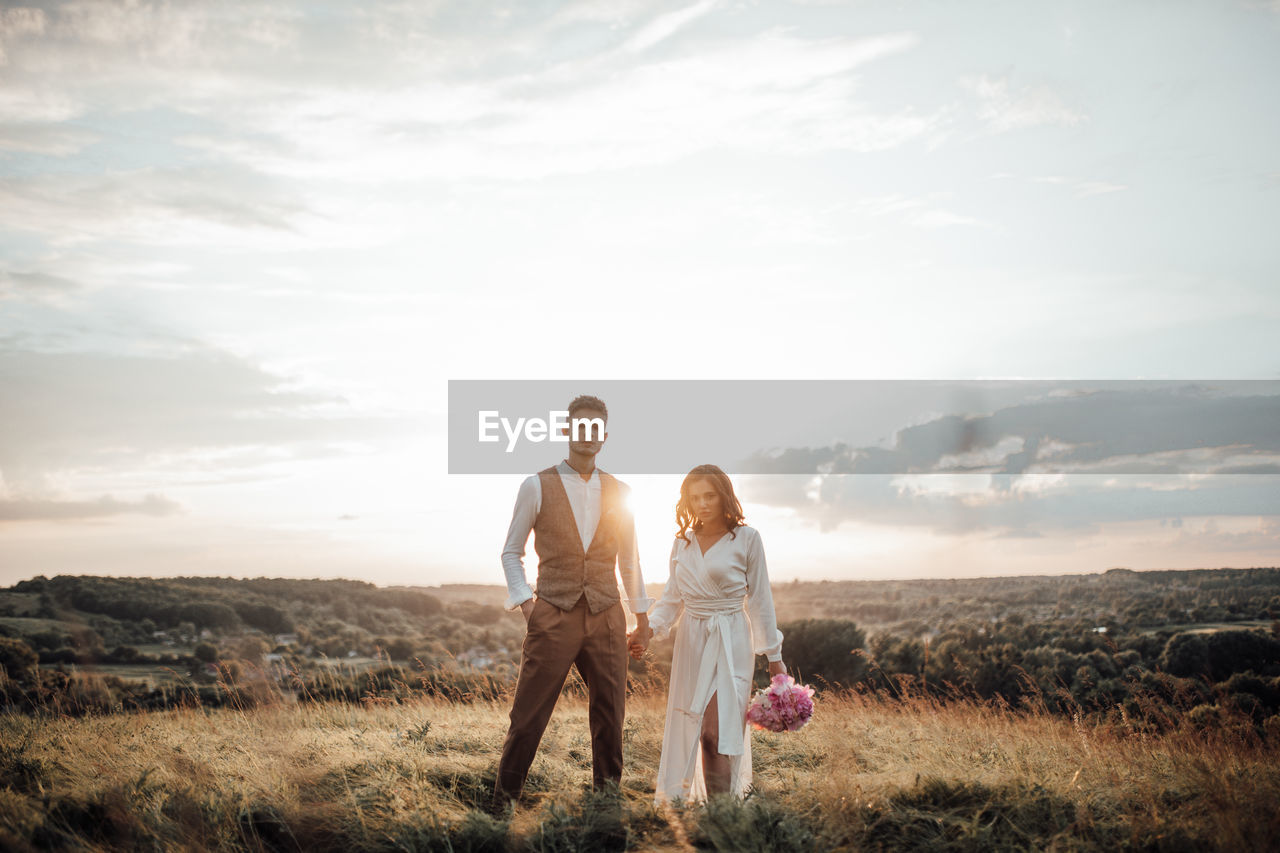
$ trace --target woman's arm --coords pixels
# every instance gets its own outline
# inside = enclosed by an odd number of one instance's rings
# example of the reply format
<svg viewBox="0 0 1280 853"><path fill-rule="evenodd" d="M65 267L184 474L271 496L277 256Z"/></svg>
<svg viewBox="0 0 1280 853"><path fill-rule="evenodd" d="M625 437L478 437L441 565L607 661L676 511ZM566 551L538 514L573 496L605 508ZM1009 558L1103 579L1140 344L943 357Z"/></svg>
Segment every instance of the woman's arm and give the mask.
<svg viewBox="0 0 1280 853"><path fill-rule="evenodd" d="M661 639L666 637L683 612L684 605L679 593L676 572L676 554L680 540L675 540L673 544L669 562L669 576L662 596L658 603L650 609L649 624L654 636Z"/></svg>
<svg viewBox="0 0 1280 853"><path fill-rule="evenodd" d="M783 634L778 630L763 546L758 533L753 529L753 533L746 545L746 570L748 589L747 609L752 631L753 649L756 654L765 654L770 663L770 675L775 674L775 662L785 673L785 667L781 667Z"/></svg>

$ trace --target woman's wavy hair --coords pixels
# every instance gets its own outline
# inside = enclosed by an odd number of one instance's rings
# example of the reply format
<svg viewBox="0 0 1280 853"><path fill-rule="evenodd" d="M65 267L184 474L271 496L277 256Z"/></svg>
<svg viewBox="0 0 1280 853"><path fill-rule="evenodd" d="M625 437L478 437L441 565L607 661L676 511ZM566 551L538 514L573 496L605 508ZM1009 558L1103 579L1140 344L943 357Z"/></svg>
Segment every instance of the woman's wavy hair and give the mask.
<svg viewBox="0 0 1280 853"><path fill-rule="evenodd" d="M690 488L693 482L705 479L711 483L719 495L726 524L732 537L736 538L735 528L744 524L744 517L741 505L735 494L732 484L727 474L716 465L704 464L695 467L688 473L681 484L680 495L676 508L676 519L678 526L677 537L688 543L686 532L691 529L696 532L702 525L693 512L689 495Z"/></svg>

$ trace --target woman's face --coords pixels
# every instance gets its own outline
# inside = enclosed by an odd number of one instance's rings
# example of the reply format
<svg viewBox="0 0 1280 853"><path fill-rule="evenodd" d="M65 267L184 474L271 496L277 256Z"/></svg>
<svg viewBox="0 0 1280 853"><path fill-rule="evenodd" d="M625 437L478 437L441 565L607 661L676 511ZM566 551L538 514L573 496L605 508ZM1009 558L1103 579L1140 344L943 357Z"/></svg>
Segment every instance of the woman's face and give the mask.
<svg viewBox="0 0 1280 853"><path fill-rule="evenodd" d="M703 524L714 523L723 519L722 499L710 479L697 479L690 484L688 492L689 506L697 520Z"/></svg>

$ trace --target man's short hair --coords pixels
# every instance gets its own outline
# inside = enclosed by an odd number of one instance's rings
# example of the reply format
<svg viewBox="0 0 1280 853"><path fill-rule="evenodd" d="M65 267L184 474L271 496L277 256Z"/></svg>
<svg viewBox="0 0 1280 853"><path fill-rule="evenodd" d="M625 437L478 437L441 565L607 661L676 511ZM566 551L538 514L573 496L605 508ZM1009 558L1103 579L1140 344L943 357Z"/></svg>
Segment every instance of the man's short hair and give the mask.
<svg viewBox="0 0 1280 853"><path fill-rule="evenodd" d="M582 409L590 409L600 411L603 415L606 423L608 419L608 411L604 402L598 397L587 395L580 395L569 404L568 413L571 419L576 411Z"/></svg>

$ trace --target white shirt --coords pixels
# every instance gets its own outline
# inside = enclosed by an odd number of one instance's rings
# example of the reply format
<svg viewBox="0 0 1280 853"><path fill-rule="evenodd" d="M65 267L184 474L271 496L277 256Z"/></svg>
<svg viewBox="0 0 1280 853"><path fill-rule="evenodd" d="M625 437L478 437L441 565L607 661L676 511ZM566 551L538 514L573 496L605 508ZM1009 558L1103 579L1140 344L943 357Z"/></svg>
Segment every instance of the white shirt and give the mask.
<svg viewBox="0 0 1280 853"><path fill-rule="evenodd" d="M502 557L502 562L509 593L505 606L509 610L513 610L535 595L528 583L523 560L527 541L541 507L541 479L535 474L525 479L519 489ZM599 469L594 469L586 480L564 460L557 467L578 529L584 552L590 547L601 515L601 488ZM646 593L640 567L633 520L628 520L620 529L617 560L627 594L627 605L633 613L647 612L651 602ZM619 481L620 496L625 498L628 488Z"/></svg>

